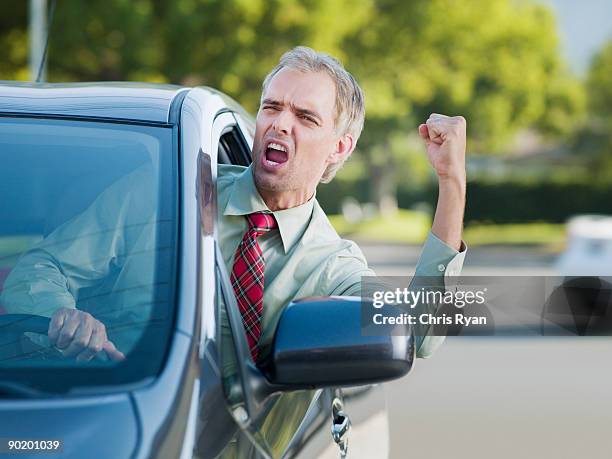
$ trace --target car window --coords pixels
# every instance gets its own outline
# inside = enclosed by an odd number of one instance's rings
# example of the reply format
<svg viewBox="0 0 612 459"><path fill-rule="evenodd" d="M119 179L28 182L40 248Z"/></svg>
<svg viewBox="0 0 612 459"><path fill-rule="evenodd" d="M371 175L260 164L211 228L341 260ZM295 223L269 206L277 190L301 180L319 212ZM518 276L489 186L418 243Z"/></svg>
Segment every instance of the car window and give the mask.
<svg viewBox="0 0 612 459"><path fill-rule="evenodd" d="M218 162L222 164L230 164L248 166L251 161L251 151L246 139L240 130L234 126L228 129L221 137L219 141L218 154Z"/></svg>
<svg viewBox="0 0 612 459"><path fill-rule="evenodd" d="M78 384L107 384L111 381L130 381L154 374L160 370L172 327L176 248L176 212L177 180L172 149L172 130L163 127L62 120L0 118L0 216L0 347L0 370L18 367L31 379L33 370L48 366L60 374L64 385L71 384L71 373L79 380L79 370L101 370L100 379L85 377ZM90 362L78 362L73 358L66 358L40 333L20 332L11 317L20 313L49 318L60 307L73 308L87 312L105 325L108 337L127 358L128 364L116 366L101 354ZM37 384L44 390L54 383L43 371ZM21 373L10 370L17 379Z"/></svg>
<svg viewBox="0 0 612 459"><path fill-rule="evenodd" d="M255 137L256 124L255 119L250 115L246 113L234 113L234 116L237 122L243 136L248 146L249 150L252 150L254 135Z"/></svg>

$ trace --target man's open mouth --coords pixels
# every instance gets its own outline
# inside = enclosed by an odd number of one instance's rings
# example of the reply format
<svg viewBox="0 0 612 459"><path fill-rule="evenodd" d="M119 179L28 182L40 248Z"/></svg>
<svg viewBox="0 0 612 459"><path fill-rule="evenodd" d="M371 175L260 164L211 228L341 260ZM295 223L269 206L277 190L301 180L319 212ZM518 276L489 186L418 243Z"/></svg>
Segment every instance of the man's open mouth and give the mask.
<svg viewBox="0 0 612 459"><path fill-rule="evenodd" d="M287 149L285 146L275 142L270 142L264 152L264 162L267 166L274 167L278 166L288 161L288 154Z"/></svg>

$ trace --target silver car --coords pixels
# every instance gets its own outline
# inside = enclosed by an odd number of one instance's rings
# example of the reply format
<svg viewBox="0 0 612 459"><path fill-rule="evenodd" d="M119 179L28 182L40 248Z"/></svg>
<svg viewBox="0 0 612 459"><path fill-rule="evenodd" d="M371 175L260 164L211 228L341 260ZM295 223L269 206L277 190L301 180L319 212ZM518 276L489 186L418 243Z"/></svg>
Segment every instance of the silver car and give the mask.
<svg viewBox="0 0 612 459"><path fill-rule="evenodd" d="M346 298L300 299L285 307L268 361L257 368L250 359L242 322L217 244L215 183L218 163L249 165L254 129L253 119L233 100L212 89L140 84L38 84L0 83L0 358L0 453L20 452L21 456L74 458L217 457L333 457L388 456L388 429L383 386L377 383L402 376L411 369L415 345L408 329L405 337L361 336L359 299ZM58 304L70 304L89 313L105 324L108 335L127 358L117 363L101 352L88 362L67 357L46 338L50 316Z"/></svg>

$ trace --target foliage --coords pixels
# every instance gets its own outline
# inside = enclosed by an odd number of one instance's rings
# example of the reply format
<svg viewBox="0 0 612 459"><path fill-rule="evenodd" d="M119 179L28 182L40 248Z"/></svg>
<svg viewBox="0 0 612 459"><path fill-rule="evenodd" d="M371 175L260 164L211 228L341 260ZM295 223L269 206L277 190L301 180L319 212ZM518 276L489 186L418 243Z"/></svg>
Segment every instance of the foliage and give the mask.
<svg viewBox="0 0 612 459"><path fill-rule="evenodd" d="M481 183L468 183L468 202L466 210L466 222L516 223L523 222L541 222L562 223L568 220L572 215L589 213L598 214L612 214L612 203L609 198L609 186L595 186L591 183L576 182L572 183L547 182L527 183L515 182Z"/></svg>
<svg viewBox="0 0 612 459"><path fill-rule="evenodd" d="M499 0L473 0L459 4L448 0L419 0L410 2L376 1L377 19L346 43L350 67L358 74L366 92L368 116L360 150L369 164L372 182L387 185L391 183L411 184L416 174L408 175L405 169L416 170L422 163L415 159L424 154L423 146L393 150L388 140L398 133L415 137L417 125L428 117L430 113L463 114L468 121L468 149L486 154L503 153L514 135L522 129L533 127L550 136L568 136L573 132L584 111L583 86L567 73L558 53L558 40L552 13L545 7L535 2ZM421 181L428 178L426 171L419 173ZM371 196L372 200L379 200L379 193Z"/></svg>
<svg viewBox="0 0 612 459"><path fill-rule="evenodd" d="M581 158L584 163L588 165L591 172L592 181L601 184L612 184L612 39L595 55L591 63L586 84L589 108L589 116L585 123L581 126L575 137L571 148L575 155Z"/></svg>
<svg viewBox="0 0 612 459"><path fill-rule="evenodd" d="M50 81L119 80L157 81L191 85L202 84L217 87L240 101L252 112L257 111L263 78L285 51L300 43L338 56L361 83L366 93L367 120L355 160L360 165L346 171L353 175L357 169L368 176L369 200L395 193L396 182L409 187L421 187L432 178L415 129L432 112L464 115L468 120L469 149L487 154L501 153L517 131L530 126L552 136L570 136L583 113L584 97L582 85L567 74L557 51L558 41L552 12L535 0L472 0L460 3L449 0L359 0L173 0L58 0L50 43L48 73ZM27 2L15 2L14 13L0 17L0 78L27 78Z"/></svg>
<svg viewBox="0 0 612 459"><path fill-rule="evenodd" d="M366 90L369 122L364 147L381 144L378 131L386 133L399 129L405 132L433 111L465 114L469 121L473 149L498 150L517 129L541 120L551 106L567 115L575 112L580 102L577 86L565 76L557 51L557 37L553 16L544 6L528 1L494 0L473 0L461 4L448 0L417 0L410 2L391 0L368 0L357 2L346 0L178 0L171 2L160 0L58 0L50 47L49 72L50 80L159 79L176 83L192 81L214 86L245 102L250 110L256 111L262 79L284 51L298 44L305 44L338 56L356 76ZM4 16L0 33L5 43L20 42L4 48L6 60L18 77L25 63L24 46L26 2L18 2L18 14ZM568 129L568 123L560 113L551 124L560 132Z"/></svg>
<svg viewBox="0 0 612 459"><path fill-rule="evenodd" d="M380 119L368 133L374 134L371 143L379 143L376 128L385 131L404 125L405 133L432 113L462 114L468 119L471 150L499 152L518 129L540 122L552 107L569 115L579 112L581 101L580 91L567 75L557 52L558 40L552 13L544 6L530 2L519 2L503 0L473 0L459 4L449 0L420 0L407 3L386 0L377 2L377 17L367 28L361 30L347 45L350 66L359 75L368 96L369 120ZM558 115L548 128L563 133L571 128L571 120Z"/></svg>
<svg viewBox="0 0 612 459"><path fill-rule="evenodd" d="M593 59L588 76L587 85L589 96L590 107L594 115L602 118L612 126L612 40L610 40Z"/></svg>
<svg viewBox="0 0 612 459"><path fill-rule="evenodd" d="M563 223L573 215L589 213L598 214L612 214L612 204L609 185L605 183L584 182L579 178L572 181L565 180L529 181L506 180L491 182L468 182L467 192L468 196L465 218L466 225L475 224L503 224L529 222ZM361 182L349 183L341 181L320 187L316 195L327 214L339 213L341 209L341 198L354 195L357 199L364 199L364 178ZM418 189L399 188L398 193L398 202L401 209L424 208L434 209L437 198L437 187L434 183Z"/></svg>
<svg viewBox="0 0 612 459"><path fill-rule="evenodd" d="M28 59L27 18L27 2L15 2L10 14L4 14L0 15L0 80L7 79L28 80L28 71L27 67Z"/></svg>

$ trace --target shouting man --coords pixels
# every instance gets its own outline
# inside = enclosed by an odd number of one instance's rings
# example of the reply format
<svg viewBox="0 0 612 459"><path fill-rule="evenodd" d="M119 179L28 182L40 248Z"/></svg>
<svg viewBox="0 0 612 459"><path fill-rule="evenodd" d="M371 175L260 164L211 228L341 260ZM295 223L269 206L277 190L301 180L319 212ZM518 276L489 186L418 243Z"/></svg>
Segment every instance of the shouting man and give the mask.
<svg viewBox="0 0 612 459"><path fill-rule="evenodd" d="M354 150L363 127L365 112L363 93L356 81L335 58L306 47L298 47L283 55L279 63L265 79L256 124L252 164L247 168L239 166L219 166L218 198L220 244L242 315L252 356L256 361L265 354L271 342L282 308L295 298L325 295L360 296L362 277L374 275L357 245L338 236L315 198L317 184L329 182ZM461 238L466 186L465 160L466 138L466 122L464 118L432 114L427 121L419 126L419 133L425 143L429 160L439 179L439 197L431 231L424 246L416 271L417 276L438 277L442 286L446 276L459 274L466 253ZM427 335L427 331L417 330L417 357L428 357L443 339Z"/></svg>

